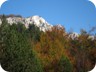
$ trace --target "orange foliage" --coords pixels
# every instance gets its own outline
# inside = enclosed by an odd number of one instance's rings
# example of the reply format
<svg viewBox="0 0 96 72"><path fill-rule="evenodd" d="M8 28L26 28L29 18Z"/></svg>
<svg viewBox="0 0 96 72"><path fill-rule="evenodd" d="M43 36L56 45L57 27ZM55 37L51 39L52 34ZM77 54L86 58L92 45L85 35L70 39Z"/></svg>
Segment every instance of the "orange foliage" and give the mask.
<svg viewBox="0 0 96 72"><path fill-rule="evenodd" d="M94 48L94 46L96 47L96 41L88 40L88 35L80 35L78 39L79 40L73 40L68 38L68 34L66 33L64 28L62 27L54 26L56 27L51 28L53 29L44 33L41 33L40 40L40 42L37 42L35 45L34 50L35 50L37 54L39 59L41 60L45 70L45 72L55 72L54 68L55 70L57 66L56 66L62 55L66 56L70 61L74 67L73 68L73 72L77 72L80 68L81 69L84 71L91 69L93 65L93 64L91 63L95 61L91 61L95 59L96 62L96 48ZM90 60L89 56L93 56L92 57Z"/></svg>

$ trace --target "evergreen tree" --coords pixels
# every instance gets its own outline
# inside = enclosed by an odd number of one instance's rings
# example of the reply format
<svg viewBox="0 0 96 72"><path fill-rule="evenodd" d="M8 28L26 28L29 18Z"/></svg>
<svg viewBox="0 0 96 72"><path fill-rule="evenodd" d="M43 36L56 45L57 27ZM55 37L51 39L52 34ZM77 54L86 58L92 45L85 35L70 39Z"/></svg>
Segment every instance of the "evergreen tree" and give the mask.
<svg viewBox="0 0 96 72"><path fill-rule="evenodd" d="M7 36L7 38L5 44L6 45L4 50L4 54L5 56L2 61L2 65L4 69L10 72L42 72L42 68L40 63L34 52L31 47L30 43L29 43L27 38L25 34L24 28L23 28L24 27L19 28L21 30L18 30L18 25L16 27L16 24L12 24L14 25L10 26L10 30ZM21 24L20 26L22 26ZM21 29L22 28L22 30Z"/></svg>
<svg viewBox="0 0 96 72"><path fill-rule="evenodd" d="M1 18L2 24L0 26L0 63L3 56L4 57L3 51L4 51L6 39L7 39L7 35L9 31L10 30L9 25L6 19L5 15L4 14Z"/></svg>
<svg viewBox="0 0 96 72"><path fill-rule="evenodd" d="M58 64L58 68L57 72L72 72L72 65L67 57L63 56L62 56Z"/></svg>
<svg viewBox="0 0 96 72"><path fill-rule="evenodd" d="M32 41L36 42L40 41L40 36L41 32L40 29L33 24L30 24L28 29L29 37L30 37Z"/></svg>

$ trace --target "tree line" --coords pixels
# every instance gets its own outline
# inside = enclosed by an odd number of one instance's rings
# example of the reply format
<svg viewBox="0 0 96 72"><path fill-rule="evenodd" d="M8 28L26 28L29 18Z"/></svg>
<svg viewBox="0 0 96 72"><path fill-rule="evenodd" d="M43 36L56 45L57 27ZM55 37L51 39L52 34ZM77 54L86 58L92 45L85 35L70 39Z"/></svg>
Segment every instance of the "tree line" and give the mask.
<svg viewBox="0 0 96 72"><path fill-rule="evenodd" d="M13 25L8 24L8 23L5 16L3 15L1 19L2 20L2 24L0 26L0 62L2 66L6 71L13 72L86 72L90 70L94 67L96 60L96 39L92 40L87 37L91 34L89 34L84 31L83 30L78 38L73 40L73 39L68 37L68 32L67 34L64 27L62 27L54 26L52 29L45 32L40 31L38 27L37 28L34 24L30 24L28 28L26 28L24 24L20 23L16 24L11 24Z"/></svg>

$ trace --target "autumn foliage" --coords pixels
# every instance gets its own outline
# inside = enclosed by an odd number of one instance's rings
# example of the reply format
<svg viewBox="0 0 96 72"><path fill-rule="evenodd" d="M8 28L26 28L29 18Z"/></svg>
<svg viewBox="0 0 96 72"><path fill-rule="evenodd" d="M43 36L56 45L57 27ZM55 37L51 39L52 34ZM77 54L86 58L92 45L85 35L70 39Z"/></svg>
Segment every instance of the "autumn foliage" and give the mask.
<svg viewBox="0 0 96 72"><path fill-rule="evenodd" d="M0 61L4 69L9 70L9 72L86 72L90 70L94 67L96 60L96 39L92 40L87 38L91 35L89 34L84 32L80 34L78 38L74 39L70 38L68 33L66 32L64 27L54 26L52 29L45 32L40 31L38 27L37 28L34 24L30 24L29 27L30 28L27 28L22 24L21 23L10 25L7 23L5 19L2 20L4 21L0 27Z"/></svg>

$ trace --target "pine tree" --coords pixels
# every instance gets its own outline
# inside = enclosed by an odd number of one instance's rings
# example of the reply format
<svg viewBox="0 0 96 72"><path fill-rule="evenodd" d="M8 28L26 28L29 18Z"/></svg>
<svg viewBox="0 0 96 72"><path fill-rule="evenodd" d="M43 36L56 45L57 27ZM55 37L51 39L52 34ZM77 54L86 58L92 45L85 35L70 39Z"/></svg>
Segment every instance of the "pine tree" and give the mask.
<svg viewBox="0 0 96 72"><path fill-rule="evenodd" d="M9 25L6 19L5 15L4 14L1 18L2 24L0 26L0 63L3 56L4 57L3 51L4 53L5 44L7 37L7 35L9 31L10 30Z"/></svg>
<svg viewBox="0 0 96 72"><path fill-rule="evenodd" d="M72 72L72 65L67 57L63 56L62 56L58 64L58 71L56 72Z"/></svg>
<svg viewBox="0 0 96 72"><path fill-rule="evenodd" d="M14 25L10 26L10 30L7 36L6 36L7 38L5 44L6 45L4 51L4 53L5 57L3 58L2 65L4 69L10 72L42 72L42 67L39 61L31 47L31 46L25 34L25 28L23 27L21 27L24 25L19 25L20 26L21 26L20 28L19 26L19 30L18 28L18 24L16 25L17 24L12 24Z"/></svg>

